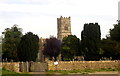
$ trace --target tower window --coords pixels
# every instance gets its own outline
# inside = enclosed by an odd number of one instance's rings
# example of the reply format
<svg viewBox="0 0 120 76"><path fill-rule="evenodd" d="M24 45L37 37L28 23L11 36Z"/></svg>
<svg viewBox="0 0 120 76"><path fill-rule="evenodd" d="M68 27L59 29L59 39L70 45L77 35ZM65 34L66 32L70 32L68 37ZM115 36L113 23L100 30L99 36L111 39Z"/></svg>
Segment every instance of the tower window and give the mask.
<svg viewBox="0 0 120 76"><path fill-rule="evenodd" d="M63 28L66 30L68 30L68 27L66 26Z"/></svg>

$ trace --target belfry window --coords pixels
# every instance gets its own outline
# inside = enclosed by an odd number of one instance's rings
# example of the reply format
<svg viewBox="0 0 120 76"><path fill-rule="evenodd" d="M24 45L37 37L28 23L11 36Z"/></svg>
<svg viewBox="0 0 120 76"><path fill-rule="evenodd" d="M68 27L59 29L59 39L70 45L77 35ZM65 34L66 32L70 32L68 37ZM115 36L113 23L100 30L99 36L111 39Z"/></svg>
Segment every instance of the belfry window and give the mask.
<svg viewBox="0 0 120 76"><path fill-rule="evenodd" d="M66 26L63 28L66 30L68 30L68 27Z"/></svg>

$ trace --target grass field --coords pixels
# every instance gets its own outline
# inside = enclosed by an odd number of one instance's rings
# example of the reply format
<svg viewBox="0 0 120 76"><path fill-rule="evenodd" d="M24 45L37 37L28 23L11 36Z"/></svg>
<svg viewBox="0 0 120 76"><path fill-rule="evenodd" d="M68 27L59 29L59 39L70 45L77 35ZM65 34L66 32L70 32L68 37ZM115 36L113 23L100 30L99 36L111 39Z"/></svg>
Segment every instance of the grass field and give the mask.
<svg viewBox="0 0 120 76"><path fill-rule="evenodd" d="M97 72L110 71L120 71L120 70L116 69L106 68L105 70L103 67L103 69L89 70L90 69L82 70L72 70L68 71L64 70L51 70L45 73L46 75L47 76L51 76L55 74L59 74L57 73L62 74L85 74ZM27 73L17 73L13 71L6 70L5 68L2 68L2 76L34 76L34 75Z"/></svg>
<svg viewBox="0 0 120 76"><path fill-rule="evenodd" d="M90 70L89 69L83 70L72 70L68 71L64 70L51 70L46 73L49 74L54 74L58 73L63 74L78 74L76 73L85 74L97 72L101 72L114 71L120 71L120 68L119 70L117 69L105 68L101 68L103 69Z"/></svg>
<svg viewBox="0 0 120 76"><path fill-rule="evenodd" d="M27 73L17 73L13 71L7 70L3 67L2 70L2 76L33 76Z"/></svg>

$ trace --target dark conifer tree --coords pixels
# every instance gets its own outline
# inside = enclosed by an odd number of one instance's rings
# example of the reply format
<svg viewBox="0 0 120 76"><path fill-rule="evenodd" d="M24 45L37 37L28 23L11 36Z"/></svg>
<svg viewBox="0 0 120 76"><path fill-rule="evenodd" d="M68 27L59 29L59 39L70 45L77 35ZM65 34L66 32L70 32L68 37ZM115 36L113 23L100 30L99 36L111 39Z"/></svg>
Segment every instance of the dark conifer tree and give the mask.
<svg viewBox="0 0 120 76"><path fill-rule="evenodd" d="M18 56L20 61L36 61L37 56L39 48L39 37L31 32L28 32L28 33L24 35L21 39L18 49Z"/></svg>
<svg viewBox="0 0 120 76"><path fill-rule="evenodd" d="M101 35L100 26L99 27L98 23L93 24L95 23L90 23L88 24L84 24L84 28L81 34L81 37L82 41L81 39L82 50L86 60L99 60L100 59L99 55L100 51L99 44L101 39Z"/></svg>

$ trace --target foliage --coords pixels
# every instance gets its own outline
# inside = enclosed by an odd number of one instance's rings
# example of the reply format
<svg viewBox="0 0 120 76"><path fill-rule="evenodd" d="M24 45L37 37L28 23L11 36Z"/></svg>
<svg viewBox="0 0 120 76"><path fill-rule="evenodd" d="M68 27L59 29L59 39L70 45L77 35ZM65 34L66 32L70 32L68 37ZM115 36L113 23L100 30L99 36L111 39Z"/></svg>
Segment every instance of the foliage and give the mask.
<svg viewBox="0 0 120 76"><path fill-rule="evenodd" d="M8 61L12 60L17 61L18 61L17 52L17 48L19 43L22 36L21 28L18 28L17 25L14 25L14 26L10 28L6 28L5 31L4 33L3 31L4 36L2 46L2 50L3 54L2 58L5 59L7 58Z"/></svg>
<svg viewBox="0 0 120 76"><path fill-rule="evenodd" d="M116 52L116 59L120 60L120 42L117 42L117 45L115 46Z"/></svg>
<svg viewBox="0 0 120 76"><path fill-rule="evenodd" d="M90 23L88 24L84 24L84 28L82 32L81 33L81 42L83 54L85 56L85 60L99 60L100 56L100 51L99 44L101 39L101 35L100 26L99 27L98 23L92 24L94 23Z"/></svg>
<svg viewBox="0 0 120 76"><path fill-rule="evenodd" d="M75 56L81 55L80 48L80 42L79 38L78 38L74 35L69 35L68 37L64 37L62 43L61 52L62 60L72 60L74 57Z"/></svg>
<svg viewBox="0 0 120 76"><path fill-rule="evenodd" d="M116 24L115 24L113 29L110 29L110 39L120 42L120 23Z"/></svg>
<svg viewBox="0 0 120 76"><path fill-rule="evenodd" d="M24 35L21 39L18 49L18 56L20 61L36 61L37 56L39 48L39 37L31 32L28 32L28 33Z"/></svg>
<svg viewBox="0 0 120 76"><path fill-rule="evenodd" d="M50 37L52 38L46 39L46 42L44 46L43 54L47 56L50 56L51 58L54 57L55 59L55 61L60 52L61 47L61 43L60 40L59 40L54 37Z"/></svg>
<svg viewBox="0 0 120 76"><path fill-rule="evenodd" d="M101 48L104 52L102 56L105 57L109 58L112 57L114 59L118 59L119 58L118 55L116 47L117 46L117 42L109 39L105 39L101 40Z"/></svg>
<svg viewBox="0 0 120 76"><path fill-rule="evenodd" d="M110 29L110 33L108 38L106 39L109 39L117 45L113 46L111 46L111 48L113 47L114 49L115 50L111 49L112 51L114 51L115 54L114 57L115 55L114 59L120 59L120 21L118 21L118 24L115 24L113 29ZM109 45L109 44L108 43L108 45ZM107 50L107 49L106 48L106 50Z"/></svg>

